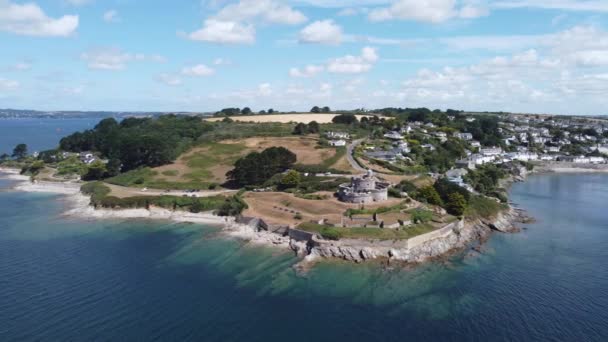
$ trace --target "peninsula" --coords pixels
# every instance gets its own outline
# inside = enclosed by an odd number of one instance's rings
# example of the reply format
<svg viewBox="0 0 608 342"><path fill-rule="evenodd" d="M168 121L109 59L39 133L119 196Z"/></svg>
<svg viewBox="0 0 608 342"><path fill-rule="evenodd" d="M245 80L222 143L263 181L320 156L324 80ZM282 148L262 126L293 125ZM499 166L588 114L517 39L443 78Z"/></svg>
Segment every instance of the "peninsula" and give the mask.
<svg viewBox="0 0 608 342"><path fill-rule="evenodd" d="M229 233L252 241L289 248L305 259L338 258L357 262L381 258L418 263L460 249L485 238L493 231L512 232L528 218L510 205L506 190L509 182L524 179L528 173L538 171L608 171L608 121L593 118L499 113L470 113L453 110L442 111L423 108L386 108L368 111L333 112L328 108L314 107L310 113L278 113L272 110L253 113L250 109L227 108L211 116L179 115L171 114L149 117L105 118L92 129L64 137L55 150L28 152L26 141L0 157L2 170L26 182L17 186L22 190L58 192L73 195L74 207L71 212L93 218L108 217L159 218L222 225Z"/></svg>

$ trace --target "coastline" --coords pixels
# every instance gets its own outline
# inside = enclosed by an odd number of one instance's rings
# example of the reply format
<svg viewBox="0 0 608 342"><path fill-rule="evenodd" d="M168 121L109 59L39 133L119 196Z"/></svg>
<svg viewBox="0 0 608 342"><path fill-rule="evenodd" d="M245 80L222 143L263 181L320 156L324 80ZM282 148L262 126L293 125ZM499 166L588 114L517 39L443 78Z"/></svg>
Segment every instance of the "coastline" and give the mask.
<svg viewBox="0 0 608 342"><path fill-rule="evenodd" d="M289 229L289 234L283 235L260 229L256 226L238 223L235 217L219 217L210 212L196 213L176 211L155 207L147 209L97 209L90 206L90 198L79 191L81 183L31 182L29 177L19 175L19 170L0 168L0 178L10 179L18 182L12 187L16 191L54 193L63 195L69 205L63 215L89 219L139 219L168 220L176 222L186 222L220 227L226 236L239 239L255 245L270 246L293 252L306 264L328 258L334 258L357 262L376 259L416 264L445 257L468 248L476 241L483 242L494 232L510 233L519 231L519 224L528 223L530 219L523 210L511 206L492 220L484 220L458 221L433 232L405 240L398 241L350 240L329 241L320 238L314 234L293 229ZM533 173L551 172L556 173L574 173L581 169L577 167L558 167L548 171L533 171ZM608 172L608 167L599 169L586 167L584 173L597 172ZM528 172L518 177L517 181L525 181Z"/></svg>
<svg viewBox="0 0 608 342"><path fill-rule="evenodd" d="M192 213L184 211L173 211L155 206L148 209L124 209L120 210L93 208L90 204L90 198L79 191L82 183L68 182L61 183L41 181L32 183L29 176L20 175L18 169L0 168L0 178L17 181L11 188L16 191L39 193L51 193L61 195L68 205L63 215L69 217L75 217L87 219L137 219L166 220L176 222L200 224L216 227L221 227L226 236L240 239L254 244L289 248L289 238L265 231L256 231L255 227L248 225L237 223L235 217L222 217L215 215L211 212Z"/></svg>

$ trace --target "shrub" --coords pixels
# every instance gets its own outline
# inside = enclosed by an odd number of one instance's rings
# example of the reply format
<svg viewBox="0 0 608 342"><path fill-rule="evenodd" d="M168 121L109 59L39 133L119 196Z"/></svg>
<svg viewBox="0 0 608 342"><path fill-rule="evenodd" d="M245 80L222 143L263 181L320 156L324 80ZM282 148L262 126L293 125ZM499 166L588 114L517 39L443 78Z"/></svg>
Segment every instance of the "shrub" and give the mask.
<svg viewBox="0 0 608 342"><path fill-rule="evenodd" d="M338 240L342 237L342 233L337 228L331 227L325 227L323 228L322 228L320 233L321 235L324 239L337 241Z"/></svg>
<svg viewBox="0 0 608 342"><path fill-rule="evenodd" d="M417 209L413 211L411 216L413 223L417 224L420 223L425 223L431 221L433 217L433 213L427 210Z"/></svg>

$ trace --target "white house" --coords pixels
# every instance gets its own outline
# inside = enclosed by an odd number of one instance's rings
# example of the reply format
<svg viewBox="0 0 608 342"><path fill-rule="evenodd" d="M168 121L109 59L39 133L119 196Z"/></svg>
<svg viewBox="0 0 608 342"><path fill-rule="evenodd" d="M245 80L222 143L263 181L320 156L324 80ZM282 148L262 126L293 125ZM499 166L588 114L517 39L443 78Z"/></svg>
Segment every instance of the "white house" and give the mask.
<svg viewBox="0 0 608 342"><path fill-rule="evenodd" d="M385 134L384 135L385 138L393 140L402 140L403 138L403 137L400 132L392 131Z"/></svg>
<svg viewBox="0 0 608 342"><path fill-rule="evenodd" d="M328 142L330 146L339 147L346 146L346 141L344 140L330 140Z"/></svg>
<svg viewBox="0 0 608 342"><path fill-rule="evenodd" d="M330 131L325 134L327 138L332 139L349 139L350 137L351 136L347 133L343 132L336 132Z"/></svg>
<svg viewBox="0 0 608 342"><path fill-rule="evenodd" d="M503 150L499 147L487 147L489 148L484 148L480 149L480 153L485 156L496 156L502 154Z"/></svg>
<svg viewBox="0 0 608 342"><path fill-rule="evenodd" d="M460 139L467 141L469 141L473 139L473 137L471 133L455 133L455 137L456 137Z"/></svg>

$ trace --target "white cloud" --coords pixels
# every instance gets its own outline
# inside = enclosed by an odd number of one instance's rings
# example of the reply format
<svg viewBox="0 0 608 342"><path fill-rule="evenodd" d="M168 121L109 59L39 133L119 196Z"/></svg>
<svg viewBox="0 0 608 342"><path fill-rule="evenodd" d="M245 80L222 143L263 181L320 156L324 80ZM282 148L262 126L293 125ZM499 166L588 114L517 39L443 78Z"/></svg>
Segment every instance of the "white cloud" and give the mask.
<svg viewBox="0 0 608 342"><path fill-rule="evenodd" d="M22 35L48 37L64 37L73 34L77 29L79 22L79 17L75 15L65 15L57 19L48 17L40 7L34 3L18 4L13 3L7 0L0 0L0 31L4 31Z"/></svg>
<svg viewBox="0 0 608 342"><path fill-rule="evenodd" d="M165 73L163 73L158 76L157 80L169 86L177 86L182 84L182 81L176 76L171 74Z"/></svg>
<svg viewBox="0 0 608 342"><path fill-rule="evenodd" d="M295 25L305 22L307 19L302 13L278 1L272 0L242 0L237 3L228 5L218 12L215 18L228 21L246 21L254 19L258 19L268 23Z"/></svg>
<svg viewBox="0 0 608 342"><path fill-rule="evenodd" d="M455 18L469 19L487 15L488 11L485 7L480 6L473 2L469 2L464 4L460 4L455 0L398 0L391 5L392 6L377 8L371 11L368 16L371 21L402 20L409 20L432 23L440 23Z"/></svg>
<svg viewBox="0 0 608 342"><path fill-rule="evenodd" d="M580 11L601 12L608 12L608 3L604 0L506 0L504 1L497 1L492 4L492 7L505 9L524 8L554 9L557 10Z"/></svg>
<svg viewBox="0 0 608 342"><path fill-rule="evenodd" d="M90 69L109 70L117 71L125 69L127 64L134 61L143 61L147 60L155 62L161 62L165 61L164 57L157 55L149 56L139 53L136 54L124 52L117 48L109 48L105 49L97 49L88 51L81 54L81 59L85 61Z"/></svg>
<svg viewBox="0 0 608 342"><path fill-rule="evenodd" d="M258 88L257 94L260 96L268 96L272 95L273 91L271 85L268 83L263 83L259 85Z"/></svg>
<svg viewBox="0 0 608 342"><path fill-rule="evenodd" d="M291 68L288 74L292 77L305 78L309 77L313 77L324 70L324 66L311 65L307 65L307 66L301 69L297 68Z"/></svg>
<svg viewBox="0 0 608 342"><path fill-rule="evenodd" d="M20 85L21 84L17 81L7 79L0 77L0 90L7 91L9 91L17 89Z"/></svg>
<svg viewBox="0 0 608 342"><path fill-rule="evenodd" d="M299 36L299 41L303 43L337 44L341 44L343 37L343 33L342 29L339 25L335 24L333 20L324 20L320 21L315 21L301 30Z"/></svg>
<svg viewBox="0 0 608 342"><path fill-rule="evenodd" d="M205 20L203 28L188 35L189 39L198 41L202 41L225 44L251 44L255 42L255 29L253 25L240 23L233 21L222 21L214 19Z"/></svg>
<svg viewBox="0 0 608 342"><path fill-rule="evenodd" d="M360 56L355 56L349 55L328 61L327 70L332 73L361 73L369 71L379 58L375 49L370 47L364 47Z"/></svg>
<svg viewBox="0 0 608 342"><path fill-rule="evenodd" d="M308 19L300 12L283 3L273 0L242 0L237 3L227 5L216 14L210 17L205 20L202 28L187 35L189 39L193 40L225 44L250 44L255 42L255 37L256 31L255 26L257 22L272 24L283 24L292 25L301 24Z"/></svg>
<svg viewBox="0 0 608 342"><path fill-rule="evenodd" d="M194 66L188 67L186 67L181 70L181 74L188 76L193 76L200 77L209 76L214 74L215 70L203 64L199 64Z"/></svg>
<svg viewBox="0 0 608 342"><path fill-rule="evenodd" d="M102 17L104 21L109 23L113 22L117 22L121 20L120 19L118 16L118 12L115 10L109 10L105 12Z"/></svg>

